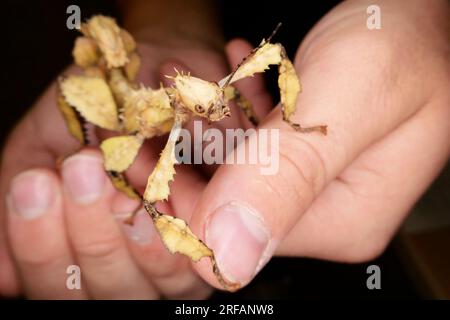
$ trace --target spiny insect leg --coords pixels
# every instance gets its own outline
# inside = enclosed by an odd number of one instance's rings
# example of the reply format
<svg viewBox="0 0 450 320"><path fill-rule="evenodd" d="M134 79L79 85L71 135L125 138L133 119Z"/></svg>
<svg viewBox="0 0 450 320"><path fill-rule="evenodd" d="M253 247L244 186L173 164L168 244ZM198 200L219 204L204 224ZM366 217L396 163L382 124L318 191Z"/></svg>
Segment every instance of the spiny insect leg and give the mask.
<svg viewBox="0 0 450 320"><path fill-rule="evenodd" d="M135 217L140 210L143 206L140 202L139 204L131 213L127 218L123 220L123 223L130 225L134 225L134 221Z"/></svg>
<svg viewBox="0 0 450 320"><path fill-rule="evenodd" d="M59 95L57 100L59 108L63 116L70 134L78 140L82 146L89 144L89 142L86 127L86 122L79 112L73 107L69 105L63 96Z"/></svg>
<svg viewBox="0 0 450 320"><path fill-rule="evenodd" d="M155 204L144 200L144 206L152 219L156 229L160 236L163 243L172 254L179 253L189 257L194 261L198 261L205 257L211 258L212 269L219 283L226 289L230 291L235 291L240 288L240 284L238 283L231 282L224 278L216 262L214 254L211 249L206 246L203 242L194 235L184 220L164 214L158 211Z"/></svg>
<svg viewBox="0 0 450 320"><path fill-rule="evenodd" d="M131 185L123 174L115 171L106 171L114 187L118 190L122 192L130 198L133 199L140 200L143 198L138 191ZM123 222L130 225L133 225L135 217L138 211L142 208L142 204L140 202L137 207L131 212L130 216L126 218Z"/></svg>
<svg viewBox="0 0 450 320"><path fill-rule="evenodd" d="M148 179L147 185L144 194L144 200L150 203L154 203L163 200L167 200L170 193L169 182L172 181L175 174L175 165L177 162L175 155L175 146L181 131L181 122L175 120L175 122L165 146L156 165Z"/></svg>
<svg viewBox="0 0 450 320"><path fill-rule="evenodd" d="M314 126L308 127L303 127L299 124L283 118L284 121L288 124L294 129L299 132L305 133L314 132L319 132L325 135L327 134L327 126L325 125Z"/></svg>
<svg viewBox="0 0 450 320"><path fill-rule="evenodd" d="M254 126L258 126L259 122L259 120L255 113L251 102L242 95L239 90L232 86L228 86L225 90L226 99L235 101L237 105L244 113L249 120Z"/></svg>
<svg viewBox="0 0 450 320"><path fill-rule="evenodd" d="M287 56L284 48L281 44L277 44L280 48L281 59L278 70L279 72L278 84L280 89L281 106L283 115L283 120L297 131L305 133L310 132L319 132L325 135L327 134L327 126L323 125L307 127L303 127L299 124L295 123L290 120L291 116L295 113L297 106L297 101L298 95L301 91L301 84L294 67L292 63Z"/></svg>
<svg viewBox="0 0 450 320"><path fill-rule="evenodd" d="M114 187L120 191L126 194L129 198L136 199L142 199L142 197L138 191L130 184L126 178L123 173L121 173L114 171L106 171Z"/></svg>

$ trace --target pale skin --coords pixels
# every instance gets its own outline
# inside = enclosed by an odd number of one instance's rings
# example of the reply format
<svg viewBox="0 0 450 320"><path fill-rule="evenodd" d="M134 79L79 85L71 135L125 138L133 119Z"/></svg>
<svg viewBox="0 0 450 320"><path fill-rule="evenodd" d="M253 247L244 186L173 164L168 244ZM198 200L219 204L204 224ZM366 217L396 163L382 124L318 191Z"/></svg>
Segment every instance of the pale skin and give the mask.
<svg viewBox="0 0 450 320"><path fill-rule="evenodd" d="M320 123L328 124L328 135L297 133L282 121L278 106L271 112L272 103L260 78L246 79L235 84L254 105L261 122L260 128L280 128L280 172L274 176L261 176L258 166L222 166L218 167L178 166L169 202L161 209L189 221L193 231L215 251L218 262L226 277L246 285L273 255L303 256L347 262L360 262L373 258L382 252L416 201L439 173L450 156L450 120L449 9L448 1L378 1L383 13L383 28L379 31L367 31L364 12L371 1L347 1L328 13L310 32L298 48L294 63L304 85L293 120L305 125ZM65 160L60 171L55 170L56 157L75 151L77 145L67 132L55 104L55 95L53 86L44 94L11 134L3 154L0 183L2 198L0 252L0 294L11 296L23 294L30 298L191 298L205 298L218 285L207 260L192 265L185 257L169 254L156 236L146 233L152 228L147 216L139 214L135 225L143 232L133 232L136 242L123 231L118 214L136 205L112 188L102 168L100 152L88 148ZM219 50L223 44L219 35L202 36L205 30L215 33L216 28L193 24L190 33L179 38L170 23L147 27L136 18L134 25L124 25L142 42L141 55L145 62L141 77L148 85L157 83L163 74L173 74L173 66L205 79L218 80L228 73L227 64L234 66L252 49L246 41L236 39L226 45L226 60ZM140 188L144 186L164 141L155 140L146 146L129 172L130 181ZM81 266L83 282L81 291L70 291L65 288L66 269L71 263ZM216 124L222 128L251 127L243 114L234 109L232 117ZM205 19L192 19L197 22L212 23L212 10L205 9ZM6 194L23 204L4 207ZM25 208L39 196L42 210ZM230 203L225 215L215 212ZM204 7L208 2L194 1L194 5ZM92 193L78 194L76 186ZM29 218L24 218L15 211L25 211ZM137 15L129 8L128 15Z"/></svg>

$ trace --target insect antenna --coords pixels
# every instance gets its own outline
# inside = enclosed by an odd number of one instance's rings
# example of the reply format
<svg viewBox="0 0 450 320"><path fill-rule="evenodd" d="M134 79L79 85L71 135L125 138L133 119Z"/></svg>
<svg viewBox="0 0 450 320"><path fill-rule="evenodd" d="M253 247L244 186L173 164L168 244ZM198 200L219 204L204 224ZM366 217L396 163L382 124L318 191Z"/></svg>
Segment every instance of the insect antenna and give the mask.
<svg viewBox="0 0 450 320"><path fill-rule="evenodd" d="M272 38L275 36L282 24L280 21L272 32L270 36L268 37L266 41L269 42L271 42Z"/></svg>

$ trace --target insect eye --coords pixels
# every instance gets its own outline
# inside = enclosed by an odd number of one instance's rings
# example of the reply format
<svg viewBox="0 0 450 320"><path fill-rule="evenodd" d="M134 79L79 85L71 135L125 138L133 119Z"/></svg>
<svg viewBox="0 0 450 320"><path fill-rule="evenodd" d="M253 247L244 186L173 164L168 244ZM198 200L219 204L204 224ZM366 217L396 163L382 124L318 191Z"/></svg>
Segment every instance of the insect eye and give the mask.
<svg viewBox="0 0 450 320"><path fill-rule="evenodd" d="M195 105L195 110L196 112L201 114L204 113L205 109L200 105Z"/></svg>

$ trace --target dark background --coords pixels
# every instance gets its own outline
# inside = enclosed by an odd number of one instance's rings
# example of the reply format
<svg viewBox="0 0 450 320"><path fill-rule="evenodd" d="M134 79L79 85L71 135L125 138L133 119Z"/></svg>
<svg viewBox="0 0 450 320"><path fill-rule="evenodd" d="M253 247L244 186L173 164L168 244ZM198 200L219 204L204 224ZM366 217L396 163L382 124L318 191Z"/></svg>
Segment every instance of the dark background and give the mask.
<svg viewBox="0 0 450 320"><path fill-rule="evenodd" d="M77 32L66 29L66 7L72 4L80 5L83 20L94 14L102 13L120 18L113 1L1 1L2 40L1 51L7 55L2 58L1 99L0 117L2 125L0 131L1 142L5 139L14 125L33 103L45 88L72 59L71 54L72 46ZM380 258L372 262L350 265L297 258L274 258L249 286L235 294L215 293L212 299L235 298L253 299L316 298L415 298L419 297L408 278L404 274L404 268L391 245ZM308 30L328 11L339 1L302 2L302 7L293 10L295 1L239 1L227 0L221 2L223 16L221 17L227 39L237 36L249 39L255 45L259 43L262 37L267 36L280 20L284 25L277 35L277 40L285 45L288 53L292 57L299 43ZM382 290L367 290L366 285L366 268L371 264L377 264L382 269Z"/></svg>

